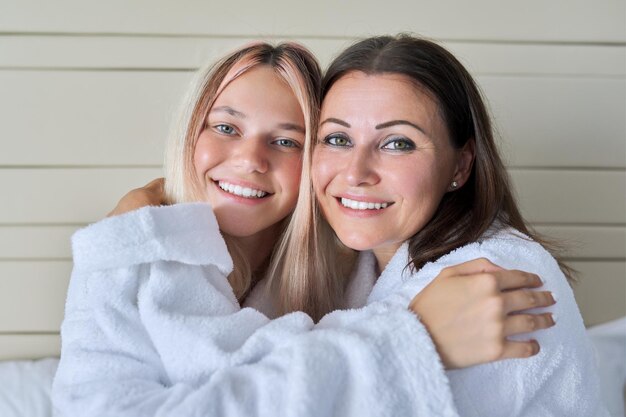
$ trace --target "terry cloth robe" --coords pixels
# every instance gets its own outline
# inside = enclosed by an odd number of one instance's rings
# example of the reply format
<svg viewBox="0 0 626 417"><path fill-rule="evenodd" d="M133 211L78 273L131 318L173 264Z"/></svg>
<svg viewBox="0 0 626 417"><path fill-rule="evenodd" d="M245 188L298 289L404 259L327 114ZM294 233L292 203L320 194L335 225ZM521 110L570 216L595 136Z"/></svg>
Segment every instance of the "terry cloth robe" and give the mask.
<svg viewBox="0 0 626 417"><path fill-rule="evenodd" d="M447 372L458 412L462 417L609 417L608 412L602 402L593 352L571 289L553 257L540 245L519 232L510 229L491 233L480 241L460 248L425 266L414 273L404 267L409 263L408 243L402 244L378 279L374 268L375 262L372 252L361 252L358 264L358 279L353 280L352 284L361 286L361 299L350 299L351 305L374 305L392 294L405 293L412 296L419 292L437 276L443 268L483 257L504 268L522 270L539 275L545 283L539 290L552 291L558 303L550 307L530 311L551 311L558 321L552 328L518 336L511 339L524 340L536 339L540 345L540 354L528 359L511 359Z"/></svg>
<svg viewBox="0 0 626 417"><path fill-rule="evenodd" d="M233 266L210 206L200 203L146 208L101 221L77 232L73 237L74 265L61 332L62 350L58 371L54 380L52 398L57 415L65 417L222 416L456 416L448 381L431 339L402 297L392 297L357 310L333 311L316 324L305 313L294 313L272 320L253 308L240 308L226 277Z"/></svg>

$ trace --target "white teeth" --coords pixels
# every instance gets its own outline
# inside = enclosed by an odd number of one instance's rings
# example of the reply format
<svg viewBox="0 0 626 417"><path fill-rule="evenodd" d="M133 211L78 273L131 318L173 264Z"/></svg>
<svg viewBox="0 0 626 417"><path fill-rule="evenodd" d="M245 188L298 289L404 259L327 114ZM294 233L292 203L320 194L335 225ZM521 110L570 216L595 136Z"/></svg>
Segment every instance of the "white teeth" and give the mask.
<svg viewBox="0 0 626 417"><path fill-rule="evenodd" d="M390 203L370 203L361 201L357 201L346 198L341 198L341 204L345 207L350 208L356 210L374 210L383 209L387 207Z"/></svg>
<svg viewBox="0 0 626 417"><path fill-rule="evenodd" d="M232 194L246 198L261 198L267 195L267 192L260 190L253 189L245 187L238 185L231 184L224 181L219 181L218 186L223 190Z"/></svg>

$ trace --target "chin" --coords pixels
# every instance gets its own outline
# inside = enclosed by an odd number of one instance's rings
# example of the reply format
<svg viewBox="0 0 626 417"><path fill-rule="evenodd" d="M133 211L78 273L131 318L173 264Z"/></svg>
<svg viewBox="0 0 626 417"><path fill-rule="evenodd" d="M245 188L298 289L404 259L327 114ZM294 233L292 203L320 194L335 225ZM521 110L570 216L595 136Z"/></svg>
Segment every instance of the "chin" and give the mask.
<svg viewBox="0 0 626 417"><path fill-rule="evenodd" d="M239 222L230 222L232 221L220 222L218 219L219 230L224 234L233 237L240 238L244 238L253 236L260 233L266 229L263 225L255 224L246 224L240 220Z"/></svg>
<svg viewBox="0 0 626 417"><path fill-rule="evenodd" d="M340 241L347 247L354 250L359 251L364 251L371 250L377 246L377 242L370 238L361 234L357 234L343 235L337 234Z"/></svg>

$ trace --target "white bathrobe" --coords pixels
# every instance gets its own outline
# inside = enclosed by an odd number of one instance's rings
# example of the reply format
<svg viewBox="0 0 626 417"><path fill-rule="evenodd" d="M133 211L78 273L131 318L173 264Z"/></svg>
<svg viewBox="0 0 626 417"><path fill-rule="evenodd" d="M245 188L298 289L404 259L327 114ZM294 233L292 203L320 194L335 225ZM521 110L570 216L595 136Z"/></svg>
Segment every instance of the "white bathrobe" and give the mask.
<svg viewBox="0 0 626 417"><path fill-rule="evenodd" d="M184 204L167 207L148 207L120 216L106 219L79 231L73 237L74 266L62 329L62 355L53 386L53 403L58 415L68 417L129 416L273 416L456 416L448 381L429 334L407 307L410 300L403 295L391 296L360 309L332 312L315 325L307 315L296 312L271 321L256 309L240 308L226 278L233 265L210 207L205 204Z"/></svg>
<svg viewBox="0 0 626 417"><path fill-rule="evenodd" d="M536 339L540 345L540 353L532 358L508 360L447 372L451 384L454 400L459 413L462 417L570 417L609 417L608 412L602 402L599 390L599 382L591 346L571 289L553 257L541 246L520 233L511 229L498 232L478 243L473 243L458 249L413 273L404 268L409 261L407 243L401 246L378 278L375 271L373 255L367 251L360 255L358 275L350 284L362 287L359 292L351 291L352 296L360 294L361 299L350 299L351 306L372 305L394 294L403 293L409 296L415 295L436 277L443 268L478 258L483 257L504 268L522 270L538 274L545 281L541 290L551 290L558 302L552 307L534 310L553 312L557 319L556 327L519 336L518 340Z"/></svg>

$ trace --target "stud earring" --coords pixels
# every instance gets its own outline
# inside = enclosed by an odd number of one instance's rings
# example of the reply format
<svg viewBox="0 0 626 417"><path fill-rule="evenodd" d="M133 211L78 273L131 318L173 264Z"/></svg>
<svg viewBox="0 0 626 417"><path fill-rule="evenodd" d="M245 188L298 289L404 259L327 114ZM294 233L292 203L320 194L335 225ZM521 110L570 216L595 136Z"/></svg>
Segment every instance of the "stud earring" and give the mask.
<svg viewBox="0 0 626 417"><path fill-rule="evenodd" d="M452 181L451 186L451 187L453 190L457 188L458 186L458 185L457 181Z"/></svg>

